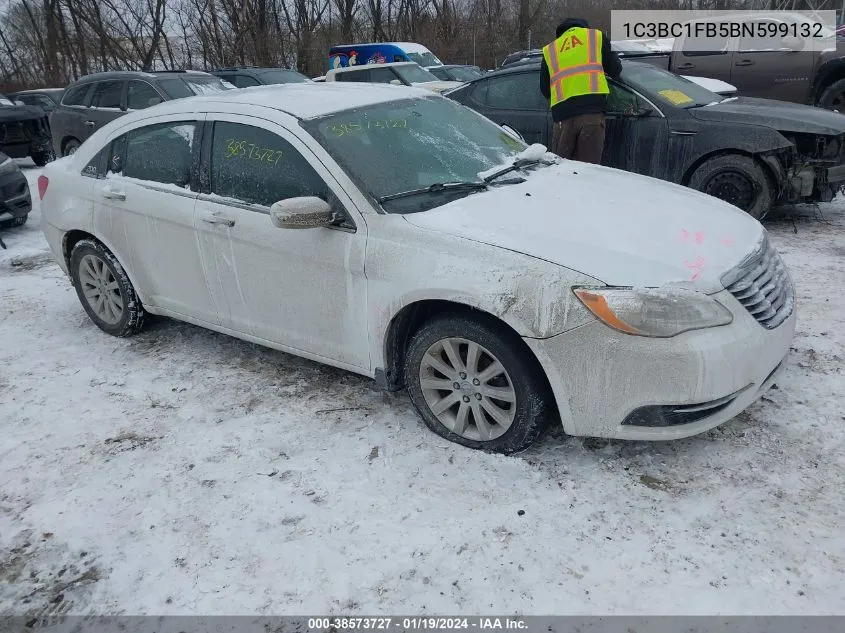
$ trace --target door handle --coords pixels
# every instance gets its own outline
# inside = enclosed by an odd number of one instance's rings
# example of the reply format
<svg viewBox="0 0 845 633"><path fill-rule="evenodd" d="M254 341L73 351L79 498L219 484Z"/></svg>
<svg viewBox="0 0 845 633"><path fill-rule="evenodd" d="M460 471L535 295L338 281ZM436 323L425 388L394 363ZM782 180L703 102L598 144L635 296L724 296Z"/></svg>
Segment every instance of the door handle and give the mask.
<svg viewBox="0 0 845 633"><path fill-rule="evenodd" d="M235 220L216 214L209 214L201 216L202 221L211 224L218 224L226 226L231 227L235 225Z"/></svg>
<svg viewBox="0 0 845 633"><path fill-rule="evenodd" d="M95 126L95 122L90 120L87 120L84 122L86 126L90 127L94 127Z"/></svg>
<svg viewBox="0 0 845 633"><path fill-rule="evenodd" d="M685 63L676 67L677 69L684 70L695 68L695 64L689 63Z"/></svg>
<svg viewBox="0 0 845 633"><path fill-rule="evenodd" d="M755 64L755 62L751 60L747 59L746 60L742 60L735 63L735 66L750 66Z"/></svg>
<svg viewBox="0 0 845 633"><path fill-rule="evenodd" d="M126 195L124 192L111 190L110 188L104 188L102 191L102 197L106 199L120 200L122 201L126 199Z"/></svg>

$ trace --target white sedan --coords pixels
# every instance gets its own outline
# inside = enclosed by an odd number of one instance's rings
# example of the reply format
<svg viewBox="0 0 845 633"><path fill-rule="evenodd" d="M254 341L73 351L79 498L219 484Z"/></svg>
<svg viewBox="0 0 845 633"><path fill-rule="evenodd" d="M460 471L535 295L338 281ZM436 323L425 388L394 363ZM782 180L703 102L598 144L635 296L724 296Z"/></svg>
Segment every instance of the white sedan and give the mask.
<svg viewBox="0 0 845 633"><path fill-rule="evenodd" d="M311 83L261 87L169 102L121 117L94 134L73 156L49 164L37 183L43 211L42 227L56 260L68 274L90 319L109 335L128 336L142 329L146 313L164 315L371 377L387 390L406 388L427 426L443 437L469 447L508 453L526 448L553 422L572 435L638 439L673 439L700 433L733 418L770 387L788 352L796 318L791 278L759 222L727 203L683 187L621 171L555 158L541 146L527 146L474 111L424 89L391 86Z"/></svg>

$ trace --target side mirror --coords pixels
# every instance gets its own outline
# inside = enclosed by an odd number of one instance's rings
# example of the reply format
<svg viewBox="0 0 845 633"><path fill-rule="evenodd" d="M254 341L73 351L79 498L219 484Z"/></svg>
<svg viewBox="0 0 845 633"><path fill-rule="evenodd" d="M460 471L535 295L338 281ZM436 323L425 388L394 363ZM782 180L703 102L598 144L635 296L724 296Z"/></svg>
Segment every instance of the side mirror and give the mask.
<svg viewBox="0 0 845 633"><path fill-rule="evenodd" d="M23 101L17 100L14 103L15 105L20 106L24 106L26 105Z"/></svg>
<svg viewBox="0 0 845 633"><path fill-rule="evenodd" d="M333 224L335 216L331 206L325 201L316 197L297 197L279 201L273 204L270 210L271 221L275 227L289 229L302 229L324 227Z"/></svg>
<svg viewBox="0 0 845 633"><path fill-rule="evenodd" d="M799 51L803 50L804 46L804 38L790 35L788 35L782 38L782 42L784 46L793 51Z"/></svg>
<svg viewBox="0 0 845 633"><path fill-rule="evenodd" d="M515 130L508 125L502 124L500 127L510 136L519 141L525 142L523 137Z"/></svg>
<svg viewBox="0 0 845 633"><path fill-rule="evenodd" d="M403 85L403 83L398 79L394 79L389 82L389 83L393 85Z"/></svg>

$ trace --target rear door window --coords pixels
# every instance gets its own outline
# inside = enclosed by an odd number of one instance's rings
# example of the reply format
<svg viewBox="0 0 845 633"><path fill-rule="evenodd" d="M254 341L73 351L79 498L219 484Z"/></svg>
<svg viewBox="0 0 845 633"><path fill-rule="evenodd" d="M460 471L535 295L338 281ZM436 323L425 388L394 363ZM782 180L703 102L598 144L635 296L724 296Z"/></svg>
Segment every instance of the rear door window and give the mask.
<svg viewBox="0 0 845 633"><path fill-rule="evenodd" d="M729 41L727 36L722 37L721 33L717 33L717 37L711 37L704 34L697 36L692 36L684 38L682 48L682 52L683 56L690 57L725 55L728 53L728 47Z"/></svg>
<svg viewBox="0 0 845 633"><path fill-rule="evenodd" d="M77 106L84 105L85 99L90 88L92 87L91 84L82 84L84 85L73 86L66 91L64 95L61 104L68 106Z"/></svg>
<svg viewBox="0 0 845 633"><path fill-rule="evenodd" d="M357 70L337 74L337 81L356 82L369 82L370 70Z"/></svg>
<svg viewBox="0 0 845 633"><path fill-rule="evenodd" d="M547 104L539 88L539 77L537 73L520 73L488 79L485 83L486 89L473 91L473 97L490 108L514 110L543 110L547 108Z"/></svg>
<svg viewBox="0 0 845 633"><path fill-rule="evenodd" d="M162 99L158 92L149 84L143 81L129 81L127 88L127 109L136 110L144 109L156 104L160 103Z"/></svg>
<svg viewBox="0 0 845 633"><path fill-rule="evenodd" d="M108 168L110 172L140 180L173 185L185 188L190 184L194 153L193 149L196 130L196 123L192 121L160 123L132 130L115 141L112 148L112 155Z"/></svg>
<svg viewBox="0 0 845 633"><path fill-rule="evenodd" d="M124 81L106 81L98 83L92 98L91 106L97 108L120 109L124 84Z"/></svg>
<svg viewBox="0 0 845 633"><path fill-rule="evenodd" d="M389 83L394 80L401 81L399 78L391 68L375 68L368 71L369 75L369 82L374 83Z"/></svg>

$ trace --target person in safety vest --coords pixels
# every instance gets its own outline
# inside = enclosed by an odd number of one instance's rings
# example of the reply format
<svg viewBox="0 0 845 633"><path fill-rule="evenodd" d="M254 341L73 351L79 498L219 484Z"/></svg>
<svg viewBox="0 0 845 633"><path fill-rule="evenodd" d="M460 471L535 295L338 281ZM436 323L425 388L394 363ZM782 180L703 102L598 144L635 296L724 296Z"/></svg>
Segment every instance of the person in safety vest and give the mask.
<svg viewBox="0 0 845 633"><path fill-rule="evenodd" d="M623 67L617 55L611 48L610 40L602 31L590 28L587 21L579 18L568 18L557 27L555 40L543 48L543 58L540 76L540 91L549 101L554 123L551 151L562 157L597 164L601 163L605 133L605 109L609 91L607 77L618 79Z"/></svg>

